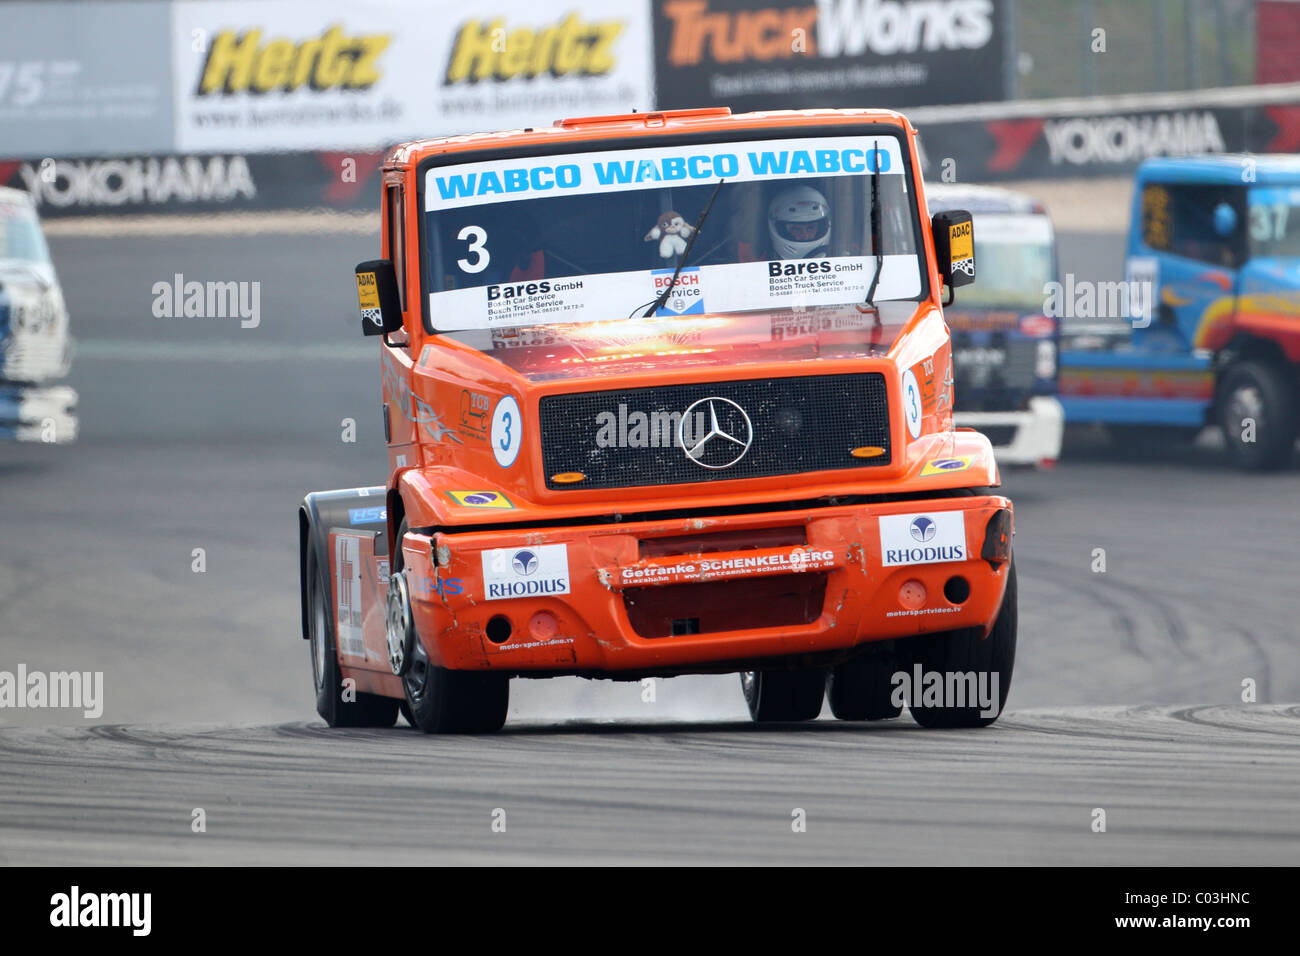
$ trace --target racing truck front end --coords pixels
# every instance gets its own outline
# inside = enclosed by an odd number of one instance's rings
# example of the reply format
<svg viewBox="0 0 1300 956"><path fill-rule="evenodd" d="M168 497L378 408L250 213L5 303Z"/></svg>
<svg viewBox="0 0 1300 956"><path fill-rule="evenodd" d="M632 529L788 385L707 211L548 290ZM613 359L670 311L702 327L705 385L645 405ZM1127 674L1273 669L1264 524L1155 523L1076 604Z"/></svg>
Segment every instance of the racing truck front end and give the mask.
<svg viewBox="0 0 1300 956"><path fill-rule="evenodd" d="M941 305L975 274L970 215L956 210L927 216L910 123L889 111L834 111L773 115L701 110L565 121L548 130L406 144L384 166L383 258L356 267L364 331L382 336L381 361L390 479L384 486L310 494L299 511L303 634L312 647L318 710L330 725L391 725L399 712L426 732L487 732L503 726L511 679L566 675L623 680L736 671L751 715L760 722L815 719L827 700L835 717L857 720L897 717L905 702L923 726L978 726L997 719L1009 688L1017 633L1012 514L987 437L953 425L951 345Z"/></svg>

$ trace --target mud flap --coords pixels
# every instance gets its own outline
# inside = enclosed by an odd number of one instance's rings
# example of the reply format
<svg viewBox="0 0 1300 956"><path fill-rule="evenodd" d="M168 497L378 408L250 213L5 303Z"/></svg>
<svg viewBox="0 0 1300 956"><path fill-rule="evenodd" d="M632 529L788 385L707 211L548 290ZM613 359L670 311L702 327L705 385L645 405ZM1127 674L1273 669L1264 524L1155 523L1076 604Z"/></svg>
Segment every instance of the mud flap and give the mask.
<svg viewBox="0 0 1300 956"><path fill-rule="evenodd" d="M345 529L375 533L375 554L387 554L387 531L386 490L384 486L376 486L309 493L299 507L299 553L301 628L304 640L310 638L307 577L308 555L314 550L321 568L330 569L329 533L333 529Z"/></svg>

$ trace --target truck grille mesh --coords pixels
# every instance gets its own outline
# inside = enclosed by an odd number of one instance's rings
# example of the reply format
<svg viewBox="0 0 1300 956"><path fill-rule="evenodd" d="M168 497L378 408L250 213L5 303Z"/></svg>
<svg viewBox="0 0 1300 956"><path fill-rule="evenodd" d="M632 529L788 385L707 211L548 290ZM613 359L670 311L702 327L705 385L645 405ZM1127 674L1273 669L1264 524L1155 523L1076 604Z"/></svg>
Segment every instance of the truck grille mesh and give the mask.
<svg viewBox="0 0 1300 956"><path fill-rule="evenodd" d="M885 380L879 372L715 382L567 394L543 397L540 408L543 461L548 488L608 488L742 479L841 469L871 468L888 464L891 458ZM874 458L852 458L851 450L866 446L882 447L884 454ZM574 484L555 483L552 476L568 472L581 472L586 479ZM692 460L678 440L678 423L688 408L692 411L680 431L698 460ZM753 443L740 455L746 433L745 416Z"/></svg>

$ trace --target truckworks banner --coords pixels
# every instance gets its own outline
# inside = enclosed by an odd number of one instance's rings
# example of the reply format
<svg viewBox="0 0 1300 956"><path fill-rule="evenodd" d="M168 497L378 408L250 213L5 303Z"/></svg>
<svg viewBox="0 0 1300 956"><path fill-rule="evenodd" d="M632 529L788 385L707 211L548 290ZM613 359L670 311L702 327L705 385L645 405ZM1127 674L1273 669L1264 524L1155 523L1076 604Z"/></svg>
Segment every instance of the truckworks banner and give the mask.
<svg viewBox="0 0 1300 956"><path fill-rule="evenodd" d="M941 177L946 159L959 182L1018 179L1108 176L1128 174L1146 157L1235 152L1271 153L1300 151L1300 83L1158 96L1108 98L1063 104L1049 102L1009 104L1001 112L995 107L977 110L980 115L964 118L961 110L915 110L908 113L920 133L928 176ZM1124 109L1126 103L1146 100L1146 108ZM1153 108L1155 100L1170 101L1170 108Z"/></svg>
<svg viewBox="0 0 1300 956"><path fill-rule="evenodd" d="M992 101L1004 98L1001 0L718 0L666 0L657 4L654 26L657 106L662 109L724 104L737 111L778 108L900 106Z"/></svg>

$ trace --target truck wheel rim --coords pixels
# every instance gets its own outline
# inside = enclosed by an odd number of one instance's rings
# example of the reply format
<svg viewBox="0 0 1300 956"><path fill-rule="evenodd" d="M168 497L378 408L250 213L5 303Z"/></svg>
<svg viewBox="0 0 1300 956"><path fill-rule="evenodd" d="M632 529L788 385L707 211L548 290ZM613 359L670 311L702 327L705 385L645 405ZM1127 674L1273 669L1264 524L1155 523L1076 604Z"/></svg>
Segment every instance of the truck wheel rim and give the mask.
<svg viewBox="0 0 1300 956"><path fill-rule="evenodd" d="M421 700L425 694L428 682L429 668L429 662L423 650L417 641L408 671L403 679L409 697L412 702Z"/></svg>
<svg viewBox="0 0 1300 956"><path fill-rule="evenodd" d="M404 571L391 576L388 593L386 613L386 639L390 668L393 674L400 676L404 674L411 655L408 649L413 630L408 592L405 585Z"/></svg>
<svg viewBox="0 0 1300 956"><path fill-rule="evenodd" d="M747 700L751 700L756 691L757 679L757 672L750 671L748 672L741 672L740 676L743 692Z"/></svg>
<svg viewBox="0 0 1300 956"><path fill-rule="evenodd" d="M1262 396L1258 387L1253 385L1245 385L1233 391L1229 405L1230 424L1234 430L1241 428L1242 419L1249 418L1254 419L1257 430L1264 421L1264 404Z"/></svg>

